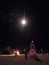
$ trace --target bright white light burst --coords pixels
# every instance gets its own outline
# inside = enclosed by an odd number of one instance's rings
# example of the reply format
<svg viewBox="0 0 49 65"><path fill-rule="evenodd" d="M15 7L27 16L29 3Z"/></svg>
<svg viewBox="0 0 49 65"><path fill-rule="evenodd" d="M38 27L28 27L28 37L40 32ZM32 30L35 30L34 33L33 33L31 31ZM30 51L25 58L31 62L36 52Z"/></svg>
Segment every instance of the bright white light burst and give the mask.
<svg viewBox="0 0 49 65"><path fill-rule="evenodd" d="M24 18L22 21L21 19L21 24L24 25L26 25L26 20Z"/></svg>

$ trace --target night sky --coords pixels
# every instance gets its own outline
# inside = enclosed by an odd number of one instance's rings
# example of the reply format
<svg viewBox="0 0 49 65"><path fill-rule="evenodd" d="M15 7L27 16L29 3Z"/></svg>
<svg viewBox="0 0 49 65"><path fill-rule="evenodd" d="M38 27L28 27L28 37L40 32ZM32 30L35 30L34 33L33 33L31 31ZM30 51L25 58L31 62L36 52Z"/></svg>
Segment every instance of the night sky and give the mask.
<svg viewBox="0 0 49 65"><path fill-rule="evenodd" d="M34 40L35 44L38 49L42 48L47 49L49 49L49 35L48 20L48 8L49 10L48 3L47 2L42 0L40 2L39 0L37 1L33 0L35 1L30 0L26 1L24 0L20 1L14 0L16 1L12 0L12 1L7 0L9 1L6 0L2 0L4 1L0 1L0 48L5 47L10 45L12 48L24 48L29 45L32 40ZM18 20L24 16L24 12L25 12L25 16L28 20L28 24L26 26L25 25L23 29L23 25L21 29L21 26L17 23L21 20Z"/></svg>

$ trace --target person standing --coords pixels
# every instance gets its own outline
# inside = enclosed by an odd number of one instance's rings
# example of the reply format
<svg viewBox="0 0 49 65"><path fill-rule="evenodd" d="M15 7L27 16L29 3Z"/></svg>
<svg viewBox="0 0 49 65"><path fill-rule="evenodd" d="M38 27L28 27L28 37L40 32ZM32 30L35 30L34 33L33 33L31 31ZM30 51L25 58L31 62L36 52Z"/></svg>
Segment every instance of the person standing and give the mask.
<svg viewBox="0 0 49 65"><path fill-rule="evenodd" d="M36 51L34 43L34 41L32 41L30 45L30 47L29 51L27 55L27 58L31 58L37 61L42 62L38 57Z"/></svg>

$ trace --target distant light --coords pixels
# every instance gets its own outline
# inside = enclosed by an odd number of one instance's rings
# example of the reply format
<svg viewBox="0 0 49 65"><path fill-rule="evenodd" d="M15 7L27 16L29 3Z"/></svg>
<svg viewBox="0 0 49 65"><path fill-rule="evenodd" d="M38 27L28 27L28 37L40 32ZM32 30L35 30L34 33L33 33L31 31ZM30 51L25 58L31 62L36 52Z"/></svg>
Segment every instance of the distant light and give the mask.
<svg viewBox="0 0 49 65"><path fill-rule="evenodd" d="M33 40L32 43L34 42Z"/></svg>
<svg viewBox="0 0 49 65"><path fill-rule="evenodd" d="M22 25L26 25L26 20L24 19L22 19L21 22Z"/></svg>
<svg viewBox="0 0 49 65"><path fill-rule="evenodd" d="M18 57L20 54L18 50L17 53Z"/></svg>

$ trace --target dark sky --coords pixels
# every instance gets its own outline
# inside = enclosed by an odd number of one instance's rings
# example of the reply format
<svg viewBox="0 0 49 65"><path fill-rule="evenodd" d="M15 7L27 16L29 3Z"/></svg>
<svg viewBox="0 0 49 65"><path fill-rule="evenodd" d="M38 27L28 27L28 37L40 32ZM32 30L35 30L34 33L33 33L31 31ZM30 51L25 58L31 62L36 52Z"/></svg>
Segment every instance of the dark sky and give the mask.
<svg viewBox="0 0 49 65"><path fill-rule="evenodd" d="M9 1L5 0L4 1L0 1L0 48L10 45L12 47L20 47L21 48L22 47L23 48L28 45L30 44L31 40L34 40L35 44L39 50L39 48L43 48L48 49L49 47L49 37L48 33L49 35L48 21L48 13L49 15L48 11L49 7L48 6L48 2L46 1L42 1L44 0L38 1L40 0L37 1L33 0L35 1L30 0L26 1L24 0L20 1L14 0L16 1L12 0L12 1L7 0ZM25 28L19 28L22 26L18 25L18 23L20 18L24 16L24 11L25 13L25 15L28 19L28 25L26 26L23 27Z"/></svg>

